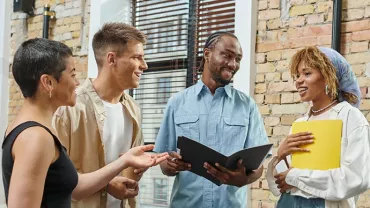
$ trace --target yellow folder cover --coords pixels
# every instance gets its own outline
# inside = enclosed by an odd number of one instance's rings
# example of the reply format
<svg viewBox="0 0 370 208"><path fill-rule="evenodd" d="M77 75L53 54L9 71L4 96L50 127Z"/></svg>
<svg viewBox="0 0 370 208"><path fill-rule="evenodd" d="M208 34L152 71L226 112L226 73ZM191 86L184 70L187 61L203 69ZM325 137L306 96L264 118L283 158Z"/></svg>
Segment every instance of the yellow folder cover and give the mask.
<svg viewBox="0 0 370 208"><path fill-rule="evenodd" d="M302 148L306 148L310 150L310 152L297 152L292 154L292 167L297 168L303 169L320 170L327 170L341 167L340 166L341 143L342 127L342 120L315 120L313 121L294 122L292 125L292 132L293 134L301 132L311 132L314 137L314 143L302 146Z"/></svg>

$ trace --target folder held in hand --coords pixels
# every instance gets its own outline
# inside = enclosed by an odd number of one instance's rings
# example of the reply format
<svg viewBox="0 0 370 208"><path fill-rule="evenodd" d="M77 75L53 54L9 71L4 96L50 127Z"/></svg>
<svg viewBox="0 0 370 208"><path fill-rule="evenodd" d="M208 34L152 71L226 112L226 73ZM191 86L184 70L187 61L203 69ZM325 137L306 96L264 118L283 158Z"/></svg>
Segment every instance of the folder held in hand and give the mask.
<svg viewBox="0 0 370 208"><path fill-rule="evenodd" d="M315 120L311 121L295 122L292 125L292 134L303 132L311 132L314 137L314 143L306 145L301 146L301 148L306 148L310 150L310 152L297 152L292 154L292 162L291 166L295 168L315 170L327 170L341 167L340 166L341 145L342 127L342 120Z"/></svg>
<svg viewBox="0 0 370 208"><path fill-rule="evenodd" d="M180 153L183 161L191 164L191 169L190 171L209 180L217 185L221 185L220 181L209 174L203 166L204 163L206 162L216 168L215 163L219 163L221 166L225 167L230 170L235 170L237 167L237 162L242 158L242 163L246 168L246 174L254 170L259 168L259 167L270 151L272 147L272 144L268 144L249 148L241 150L235 153L228 157L198 142L188 138L184 137L178 137L177 148L180 149Z"/></svg>

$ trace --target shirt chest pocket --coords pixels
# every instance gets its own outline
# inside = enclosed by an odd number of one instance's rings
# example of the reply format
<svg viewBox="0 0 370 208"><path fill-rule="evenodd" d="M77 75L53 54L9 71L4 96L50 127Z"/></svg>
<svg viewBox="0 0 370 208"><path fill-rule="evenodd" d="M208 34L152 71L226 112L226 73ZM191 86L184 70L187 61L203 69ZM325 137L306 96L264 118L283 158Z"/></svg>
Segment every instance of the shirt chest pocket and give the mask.
<svg viewBox="0 0 370 208"><path fill-rule="evenodd" d="M196 141L199 141L199 117L195 115L191 116L181 116L175 117L176 131L176 135L179 136L183 136L187 137Z"/></svg>
<svg viewBox="0 0 370 208"><path fill-rule="evenodd" d="M249 119L239 118L224 118L223 121L223 140L225 145L236 146L240 147L238 148L243 148L247 135Z"/></svg>

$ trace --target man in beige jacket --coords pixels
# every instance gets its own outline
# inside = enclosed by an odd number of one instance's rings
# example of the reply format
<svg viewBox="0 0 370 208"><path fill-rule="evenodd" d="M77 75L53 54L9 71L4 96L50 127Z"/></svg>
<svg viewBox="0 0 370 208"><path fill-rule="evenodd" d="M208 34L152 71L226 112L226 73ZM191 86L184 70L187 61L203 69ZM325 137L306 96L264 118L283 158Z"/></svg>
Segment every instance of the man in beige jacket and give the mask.
<svg viewBox="0 0 370 208"><path fill-rule="evenodd" d="M143 71L148 68L144 58L144 45L147 39L142 32L131 26L121 23L107 23L94 36L92 44L98 68L98 75L95 80L87 79L83 85L77 89L77 102L75 107L60 107L54 115L53 124L59 136L78 172L83 173L90 173L119 158L119 154L126 152L132 147L144 144L141 129L141 116L140 109L131 96L124 92L124 90L137 88ZM136 207L135 197L138 193L138 181L146 170L136 170L130 169L123 171L122 175L116 177L102 190L81 201L71 203L73 208L105 208Z"/></svg>

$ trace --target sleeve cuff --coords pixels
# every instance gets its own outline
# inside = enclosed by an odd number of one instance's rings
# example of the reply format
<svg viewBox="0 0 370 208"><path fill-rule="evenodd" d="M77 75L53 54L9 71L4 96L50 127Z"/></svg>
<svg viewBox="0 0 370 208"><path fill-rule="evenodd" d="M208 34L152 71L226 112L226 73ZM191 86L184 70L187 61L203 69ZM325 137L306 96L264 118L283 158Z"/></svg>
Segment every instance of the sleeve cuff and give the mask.
<svg viewBox="0 0 370 208"><path fill-rule="evenodd" d="M298 187L298 178L300 171L300 170L296 168L292 168L288 173L286 176L286 180L285 178L286 183L292 186Z"/></svg>

